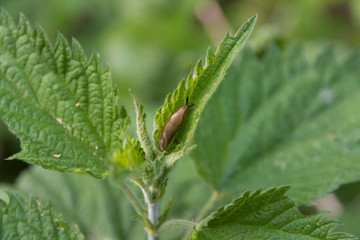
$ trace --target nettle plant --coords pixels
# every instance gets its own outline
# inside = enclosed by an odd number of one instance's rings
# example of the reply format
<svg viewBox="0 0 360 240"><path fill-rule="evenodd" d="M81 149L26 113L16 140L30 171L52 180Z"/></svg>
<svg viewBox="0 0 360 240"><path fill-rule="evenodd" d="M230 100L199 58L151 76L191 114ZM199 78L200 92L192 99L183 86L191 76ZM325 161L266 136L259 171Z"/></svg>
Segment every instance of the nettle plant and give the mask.
<svg viewBox="0 0 360 240"><path fill-rule="evenodd" d="M62 173L51 172L38 168L33 168L21 176L15 187L8 189L0 202L0 239L113 239L159 239L163 233L167 239L180 239L179 232L168 229L185 228L182 239L301 239L358 239L350 234L332 232L339 222L325 219L326 212L313 216L303 216L295 204L310 204L312 199L326 195L343 183L359 180L360 163L359 159L360 113L357 105L360 101L358 92L360 71L360 53L354 53L339 65L331 48L325 50L314 63L307 62L301 49L297 48L288 55L282 56L275 46L271 46L265 58L261 60L250 50L245 51L238 62L231 68L219 90L215 92L229 67L252 32L257 18L252 16L234 35L227 34L214 53L209 47L204 62L198 61L193 72L168 96L155 115L153 136L147 132L144 109L132 92L136 113L137 138L127 134L130 121L126 111L118 102L118 91L107 68L102 67L96 52L88 60L79 43L74 39L70 45L60 33L54 47L51 46L42 28L37 26L34 30L22 14L17 26L3 9L0 20L0 117L21 141L21 152L11 157ZM213 193L193 220L167 219L173 202L181 201L188 191L183 191L163 207L159 205L167 186L169 175L181 158L189 152L195 163L200 176L212 187ZM230 204L210 212L223 201L237 197ZM43 199L51 200L56 210L51 203L44 204Z"/></svg>

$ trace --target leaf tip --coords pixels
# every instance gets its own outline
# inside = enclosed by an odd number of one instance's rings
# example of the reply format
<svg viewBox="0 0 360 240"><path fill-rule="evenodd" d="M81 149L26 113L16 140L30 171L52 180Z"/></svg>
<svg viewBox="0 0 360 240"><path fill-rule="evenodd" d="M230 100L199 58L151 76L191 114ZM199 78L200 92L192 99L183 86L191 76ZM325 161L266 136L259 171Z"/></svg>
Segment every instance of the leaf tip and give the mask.
<svg viewBox="0 0 360 240"><path fill-rule="evenodd" d="M257 18L258 18L257 14L248 19L237 31L234 36L235 38L240 36L244 34L245 34L246 37L244 38L246 39L250 36L257 22Z"/></svg>
<svg viewBox="0 0 360 240"><path fill-rule="evenodd" d="M206 52L206 61L205 65L207 66L212 63L215 56L213 51L211 47L209 47Z"/></svg>
<svg viewBox="0 0 360 240"><path fill-rule="evenodd" d="M55 48L58 47L64 47L68 48L69 46L69 44L67 40L63 34L59 31L57 31L57 39L55 44Z"/></svg>
<svg viewBox="0 0 360 240"><path fill-rule="evenodd" d="M4 17L8 18L9 17L9 13L7 11L4 7L1 7L0 10L0 20Z"/></svg>
<svg viewBox="0 0 360 240"><path fill-rule="evenodd" d="M131 91L133 90L129 88L129 91L132 97L133 101L134 104L136 109L140 108L139 107L139 103L138 100L135 95L133 91Z"/></svg>
<svg viewBox="0 0 360 240"><path fill-rule="evenodd" d="M71 43L72 49L72 56L76 59L85 62L87 62L87 59L84 51L80 43L76 38L72 37Z"/></svg>
<svg viewBox="0 0 360 240"><path fill-rule="evenodd" d="M22 34L29 34L33 31L32 30L30 23L24 13L20 12L19 17L19 21L18 25L19 33Z"/></svg>

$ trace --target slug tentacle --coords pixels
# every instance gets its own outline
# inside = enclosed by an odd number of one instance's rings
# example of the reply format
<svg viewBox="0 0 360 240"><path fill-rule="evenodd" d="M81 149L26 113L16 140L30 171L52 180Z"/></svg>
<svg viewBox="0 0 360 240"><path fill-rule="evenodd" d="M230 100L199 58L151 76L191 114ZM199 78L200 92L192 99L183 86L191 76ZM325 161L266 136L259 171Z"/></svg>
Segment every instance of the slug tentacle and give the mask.
<svg viewBox="0 0 360 240"><path fill-rule="evenodd" d="M164 151L164 150L170 142L178 130L182 123L185 116L187 112L190 107L194 106L194 104L189 105L188 102L188 97L187 96L186 100L186 104L182 106L173 113L168 120L165 125L161 133L159 142L161 150Z"/></svg>
<svg viewBox="0 0 360 240"><path fill-rule="evenodd" d="M189 97L187 97L186 100L186 104L188 107L189 108L195 105L196 104L193 104L189 105L188 102Z"/></svg>

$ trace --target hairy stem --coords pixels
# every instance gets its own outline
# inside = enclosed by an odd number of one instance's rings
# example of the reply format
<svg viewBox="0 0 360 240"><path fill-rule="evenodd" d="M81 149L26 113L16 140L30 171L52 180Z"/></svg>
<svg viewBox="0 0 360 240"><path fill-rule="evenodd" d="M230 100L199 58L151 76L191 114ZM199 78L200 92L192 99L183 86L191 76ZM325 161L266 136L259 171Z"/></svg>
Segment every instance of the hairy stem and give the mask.
<svg viewBox="0 0 360 240"><path fill-rule="evenodd" d="M147 220L150 224L149 225L151 226L145 226L145 228L147 232L148 240L159 240L160 238L156 229L157 223L159 216L159 199L157 198L158 190L151 187L147 187L140 181L142 180L137 180L133 179L132 182L136 184L141 190L144 196L144 199L147 205L147 209L148 213L147 216ZM155 201L152 199L156 199Z"/></svg>
<svg viewBox="0 0 360 240"><path fill-rule="evenodd" d="M208 200L206 204L204 206L200 211L196 217L195 220L196 223L200 222L209 212L213 207L216 202L221 196L221 195L218 191L214 190L211 196ZM183 240L188 240L190 237L192 233L193 229L189 229L185 234L183 238Z"/></svg>
<svg viewBox="0 0 360 240"><path fill-rule="evenodd" d="M213 207L216 202L220 197L221 196L218 191L214 190L211 196L208 200L206 204L204 206L200 211L195 219L195 222L199 222L200 221L204 218L206 217L209 212Z"/></svg>
<svg viewBox="0 0 360 240"><path fill-rule="evenodd" d="M138 200L132 191L127 185L126 183L122 182L117 182L117 183L120 188L124 193L127 197L130 202L139 216L141 217L145 225L148 220L146 216L145 212Z"/></svg>

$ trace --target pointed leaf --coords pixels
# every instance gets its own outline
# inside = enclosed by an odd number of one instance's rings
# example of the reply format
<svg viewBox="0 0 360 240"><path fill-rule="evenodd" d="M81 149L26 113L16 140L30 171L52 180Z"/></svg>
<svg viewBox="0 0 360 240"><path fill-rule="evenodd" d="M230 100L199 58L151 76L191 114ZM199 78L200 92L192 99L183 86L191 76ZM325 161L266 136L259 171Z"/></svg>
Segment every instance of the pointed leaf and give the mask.
<svg viewBox="0 0 360 240"><path fill-rule="evenodd" d="M186 102L186 98L189 97L189 104L195 104L195 106L189 110L181 126L176 133L176 140L179 144L175 147L173 143L168 147L166 151L171 152L184 148L188 144L192 137L200 115L205 105L224 77L227 69L241 49L250 35L255 25L257 17L255 16L249 19L238 31L233 37L228 33L220 44L215 54L213 54L210 48L207 53L205 65L202 65L201 61L198 62L194 70L194 74L190 74L186 81L185 80L181 81L177 88L170 94L166 98L164 105L158 109L154 125L154 143L158 150L160 150L159 143L160 134L170 116Z"/></svg>
<svg viewBox="0 0 360 240"><path fill-rule="evenodd" d="M20 138L22 151L11 158L19 158L43 167L65 172L89 173L96 177L102 178L107 174L109 157L113 151L120 145L129 124L129 119L124 108L121 108L118 102L116 85L112 82L109 71L101 66L98 55L94 54L88 62L79 43L74 41L72 47L60 33L54 48L52 48L43 30L39 26L32 32L30 24L22 14L17 29L11 24L7 13L3 10L0 16L0 116L12 131Z"/></svg>
<svg viewBox="0 0 360 240"><path fill-rule="evenodd" d="M245 192L240 198L236 199L229 205L220 208L215 212L204 222L200 226L194 233L192 239L204 240L207 239L229 239L233 240L250 239L331 239L358 239L357 237L344 233L332 233L333 228L340 224L334 220L322 220L328 213L324 213L311 217L302 215L297 208L294 201L288 198L285 194L289 187L279 187L270 189L264 192L258 190L254 192Z"/></svg>
<svg viewBox="0 0 360 240"><path fill-rule="evenodd" d="M130 92L134 102L136 113L137 133L141 145L146 155L147 159L152 160L154 159L153 145L150 139L150 137L146 129L146 123L145 118L146 120L146 115L143 110L143 106L139 103L138 99L135 96L131 89Z"/></svg>

